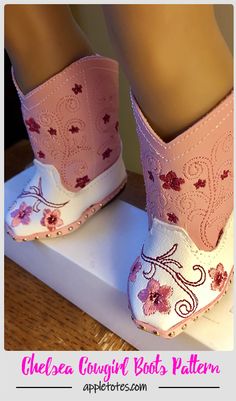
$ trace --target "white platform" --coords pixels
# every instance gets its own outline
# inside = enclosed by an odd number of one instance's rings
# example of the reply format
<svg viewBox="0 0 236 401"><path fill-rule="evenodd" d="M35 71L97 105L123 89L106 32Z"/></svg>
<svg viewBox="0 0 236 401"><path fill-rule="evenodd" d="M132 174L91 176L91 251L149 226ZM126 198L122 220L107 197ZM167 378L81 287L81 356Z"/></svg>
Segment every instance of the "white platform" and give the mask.
<svg viewBox="0 0 236 401"><path fill-rule="evenodd" d="M231 350L233 346L233 337L232 288L217 306L210 312L194 323L182 335L170 340L161 339L137 329L130 318L130 314L127 305L126 287L130 267L140 251L147 228L147 221L145 212L124 202L116 200L102 210L92 218L80 229L65 237L25 243L16 243L7 234L5 240L5 254L14 261L114 332L138 349L147 350ZM9 181L5 185L5 205L6 209L11 205L33 172L34 166L26 170Z"/></svg>

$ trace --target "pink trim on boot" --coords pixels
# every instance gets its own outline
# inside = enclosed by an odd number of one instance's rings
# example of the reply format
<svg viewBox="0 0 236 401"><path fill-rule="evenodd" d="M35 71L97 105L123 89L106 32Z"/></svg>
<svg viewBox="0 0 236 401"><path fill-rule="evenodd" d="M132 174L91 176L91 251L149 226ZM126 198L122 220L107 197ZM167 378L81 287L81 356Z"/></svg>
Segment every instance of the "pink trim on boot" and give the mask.
<svg viewBox="0 0 236 401"><path fill-rule="evenodd" d="M121 152L121 145L118 130L118 63L113 60L99 56L88 56L75 62L26 95L22 93L17 84L12 70L13 79L20 99L24 122L27 129L35 157L41 162L56 167L60 175L63 186L70 191L77 192L104 171L114 164Z"/></svg>
<svg viewBox="0 0 236 401"><path fill-rule="evenodd" d="M149 217L150 227L154 217L165 222L179 226L185 229L199 249L208 251L214 249L222 233L233 208L233 90L218 105L179 136L167 144L155 133L147 121L131 93L131 98L141 149L141 154L147 197L147 209Z"/></svg>

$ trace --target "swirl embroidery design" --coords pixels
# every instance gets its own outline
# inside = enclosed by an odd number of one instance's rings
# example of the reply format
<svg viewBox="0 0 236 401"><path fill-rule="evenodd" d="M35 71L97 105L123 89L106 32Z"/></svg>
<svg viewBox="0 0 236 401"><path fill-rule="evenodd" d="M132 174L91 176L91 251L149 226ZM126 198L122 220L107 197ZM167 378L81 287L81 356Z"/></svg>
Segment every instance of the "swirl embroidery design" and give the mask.
<svg viewBox="0 0 236 401"><path fill-rule="evenodd" d="M156 149L147 142L148 133L143 134L142 129L138 130L141 147L141 156L147 196L147 210L149 218L149 228L151 225L153 216L168 223L173 223L185 228L191 238L200 249L211 250L216 246L220 231L223 229L232 211L233 205L233 162L232 158L233 138L231 130L225 129L221 134L217 133L218 137L214 144L206 142L204 147L199 145L193 150L187 149L180 157L170 151L163 155L162 149L159 143L155 143Z"/></svg>
<svg viewBox="0 0 236 401"><path fill-rule="evenodd" d="M181 299L175 303L175 311L180 317L185 318L191 316L196 310L198 306L198 299L194 292L188 287L197 287L203 285L206 279L206 273L204 268L199 265L195 265L192 267L193 271L197 271L201 274L197 281L190 281L185 278L180 272L174 270L171 266L172 264L179 269L182 269L183 267L176 259L171 258L177 250L178 244L174 244L171 249L162 255L155 258L145 255L143 247L142 249L141 258L146 262L150 264L150 271L143 271L143 276L148 280L152 279L156 272L157 267L161 268L171 275L176 284L189 296L189 299Z"/></svg>
<svg viewBox="0 0 236 401"><path fill-rule="evenodd" d="M52 208L57 209L64 207L65 205L69 203L69 201L62 203L59 204L51 202L46 199L43 194L42 185L42 178L40 177L39 179L38 186L31 186L30 185L29 190L23 190L21 194L20 193L19 198L35 198L36 200L32 206L32 210L37 213L41 210L39 207L41 204L45 204L44 205Z"/></svg>

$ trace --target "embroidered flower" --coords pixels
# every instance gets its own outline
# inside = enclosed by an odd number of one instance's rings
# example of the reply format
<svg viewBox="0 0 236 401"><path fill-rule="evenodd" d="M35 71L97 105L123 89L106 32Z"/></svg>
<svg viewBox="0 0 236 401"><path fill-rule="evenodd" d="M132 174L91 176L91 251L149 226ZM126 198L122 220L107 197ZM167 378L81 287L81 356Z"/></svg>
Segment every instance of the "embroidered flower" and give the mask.
<svg viewBox="0 0 236 401"><path fill-rule="evenodd" d="M83 188L87 185L86 184L90 182L90 180L88 176L88 175L81 177L76 179L76 183L75 188L79 188L77 187Z"/></svg>
<svg viewBox="0 0 236 401"><path fill-rule="evenodd" d="M142 266L141 262L139 260L139 256L134 263L131 269L129 276L129 280L133 282L136 280L136 276L139 271L141 270Z"/></svg>
<svg viewBox="0 0 236 401"><path fill-rule="evenodd" d="M110 120L110 115L109 115L106 113L103 118L104 124L108 123Z"/></svg>
<svg viewBox="0 0 236 401"><path fill-rule="evenodd" d="M205 187L206 183L206 182L205 178L204 180L200 179L195 183L193 185L197 188L195 189L199 189L201 187Z"/></svg>
<svg viewBox="0 0 236 401"><path fill-rule="evenodd" d="M154 177L152 171L148 171L149 179L154 182Z"/></svg>
<svg viewBox="0 0 236 401"><path fill-rule="evenodd" d="M215 290L221 291L224 286L226 280L228 275L226 271L224 271L224 267L222 263L219 263L216 268L212 268L208 270L209 275L212 279L211 288L212 290L217 291Z"/></svg>
<svg viewBox="0 0 236 401"><path fill-rule="evenodd" d="M82 85L81 84L79 85L76 83L72 89L72 90L77 96L78 93L82 93Z"/></svg>
<svg viewBox="0 0 236 401"><path fill-rule="evenodd" d="M34 132L40 133L40 125L32 118L27 119L29 120L25 120L25 122L28 127L29 131Z"/></svg>
<svg viewBox="0 0 236 401"><path fill-rule="evenodd" d="M19 224L28 225L30 222L30 216L32 212L32 207L28 205L24 202L22 202L19 207L19 208L10 213L12 218L13 216L13 219L11 223L11 226L14 227L18 226Z"/></svg>
<svg viewBox="0 0 236 401"><path fill-rule="evenodd" d="M40 159L41 158L45 158L45 155L41 150L37 152L37 153Z"/></svg>
<svg viewBox="0 0 236 401"><path fill-rule="evenodd" d="M108 148L102 153L103 159L103 160L110 157L110 155L112 151L112 149Z"/></svg>
<svg viewBox="0 0 236 401"><path fill-rule="evenodd" d="M173 213L167 213L168 219L169 221L175 223L175 225L178 221L179 220L177 216Z"/></svg>
<svg viewBox="0 0 236 401"><path fill-rule="evenodd" d="M41 224L42 225L47 227L49 231L55 231L56 228L59 227L64 224L62 219L60 218L61 214L61 212L60 211L56 209L52 211L53 210L48 209L44 209L43 214L43 216L40 222Z"/></svg>
<svg viewBox="0 0 236 401"><path fill-rule="evenodd" d="M72 134L80 132L79 131L79 127L75 126L72 125L70 129L69 130Z"/></svg>
<svg viewBox="0 0 236 401"><path fill-rule="evenodd" d="M170 297L173 293L173 288L169 286L165 285L161 286L159 280L152 279L148 281L147 287L139 292L138 297L143 303L143 310L144 314L148 316L157 312L161 313L166 314L170 313L171 307L169 300Z"/></svg>
<svg viewBox="0 0 236 401"><path fill-rule="evenodd" d="M170 171L165 175L163 174L159 176L160 180L164 181L164 184L161 186L165 189L172 189L176 191L180 191L181 189L180 185L185 183L185 180L182 178L178 178L175 172L171 171Z"/></svg>
<svg viewBox="0 0 236 401"><path fill-rule="evenodd" d="M115 129L118 133L119 125L119 121L116 121L115 128Z"/></svg>
<svg viewBox="0 0 236 401"><path fill-rule="evenodd" d="M228 177L229 173L229 170L224 170L222 174L221 175L221 179L223 180Z"/></svg>
<svg viewBox="0 0 236 401"><path fill-rule="evenodd" d="M52 128L51 128L48 130L49 134L53 136L53 135L57 135L57 130Z"/></svg>

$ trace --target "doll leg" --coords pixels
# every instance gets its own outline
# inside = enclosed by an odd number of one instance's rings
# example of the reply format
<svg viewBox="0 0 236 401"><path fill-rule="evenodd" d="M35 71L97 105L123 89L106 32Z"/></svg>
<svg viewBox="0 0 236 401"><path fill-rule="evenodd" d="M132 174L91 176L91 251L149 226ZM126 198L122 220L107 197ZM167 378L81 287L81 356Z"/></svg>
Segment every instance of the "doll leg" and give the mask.
<svg viewBox="0 0 236 401"><path fill-rule="evenodd" d="M80 28L73 18L69 6L65 5L5 5L5 45L13 66L16 79L24 93L34 88L79 58L93 54L91 46Z"/></svg>
<svg viewBox="0 0 236 401"><path fill-rule="evenodd" d="M105 5L103 8L110 36L131 85L133 93L151 125L165 141L169 141L208 111L229 92L233 85L233 65L232 56L224 40L216 22L212 5Z"/></svg>

